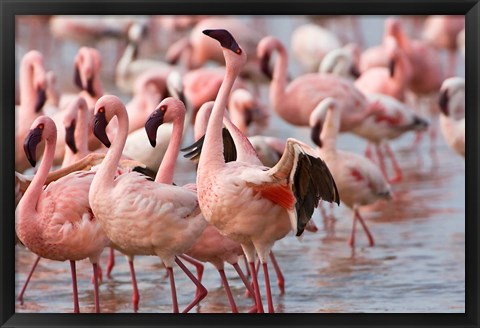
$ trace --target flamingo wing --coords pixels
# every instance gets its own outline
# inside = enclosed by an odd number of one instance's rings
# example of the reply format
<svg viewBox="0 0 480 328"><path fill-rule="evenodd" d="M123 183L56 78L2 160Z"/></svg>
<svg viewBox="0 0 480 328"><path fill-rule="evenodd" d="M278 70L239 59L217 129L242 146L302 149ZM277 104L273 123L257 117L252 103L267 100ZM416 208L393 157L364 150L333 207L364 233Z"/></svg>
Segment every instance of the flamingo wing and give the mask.
<svg viewBox="0 0 480 328"><path fill-rule="evenodd" d="M224 159L226 163L234 161L237 159L237 152L235 144L233 138L227 128L223 128L222 132L224 149ZM189 159L197 163L198 163L201 153L203 146L205 135L191 145L180 150L184 152L189 152L183 156Z"/></svg>

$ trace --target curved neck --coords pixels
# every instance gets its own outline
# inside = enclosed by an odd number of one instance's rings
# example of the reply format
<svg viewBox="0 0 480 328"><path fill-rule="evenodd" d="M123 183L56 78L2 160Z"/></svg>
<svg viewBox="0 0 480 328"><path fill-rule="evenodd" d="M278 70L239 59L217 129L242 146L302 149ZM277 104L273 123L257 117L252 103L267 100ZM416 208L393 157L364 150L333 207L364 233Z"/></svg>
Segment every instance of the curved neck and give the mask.
<svg viewBox="0 0 480 328"><path fill-rule="evenodd" d="M247 132L247 128L244 115L243 114L245 109L240 106L237 101L234 101L231 99L229 108L230 110L231 123L232 123L244 134L248 133Z"/></svg>
<svg viewBox="0 0 480 328"><path fill-rule="evenodd" d="M331 109L326 108L326 112L327 112L321 134L320 135L320 139L322 143L322 149L332 151L336 151L336 142L339 130L340 124L340 109L337 108Z"/></svg>
<svg viewBox="0 0 480 328"><path fill-rule="evenodd" d="M400 50L399 54L398 54L394 60L395 60L395 64L396 66L393 78L401 84L399 85L401 85L405 86L408 82L411 76L411 65L408 58L404 51Z"/></svg>
<svg viewBox="0 0 480 328"><path fill-rule="evenodd" d="M287 53L285 48L279 41L275 41L274 49L278 51L278 57L275 63L274 67L272 80L270 86L270 100L276 110L281 105L287 84L287 80L288 58Z"/></svg>
<svg viewBox="0 0 480 328"><path fill-rule="evenodd" d="M184 113L173 121L173 125L172 134L170 141L163 159L155 177L155 182L169 184L173 184L173 178L176 161L179 152L180 146L182 139L185 117Z"/></svg>
<svg viewBox="0 0 480 328"><path fill-rule="evenodd" d="M117 69L116 69L118 77L119 76L125 76L127 72L129 64L133 62L135 59L136 54L139 46L132 42L129 42L126 47L117 65Z"/></svg>
<svg viewBox="0 0 480 328"><path fill-rule="evenodd" d="M24 210L22 217L28 217L30 213L30 215L34 216L37 211L37 204L43 189L46 180L53 163L56 141L57 138L56 133L52 133L46 140L46 145L42 159L42 161L30 185L27 189L24 195L19 204L19 208L22 204L26 204Z"/></svg>
<svg viewBox="0 0 480 328"><path fill-rule="evenodd" d="M224 112L227 105L228 98L238 73L234 72L227 66L226 74L218 93L212 111L206 131L202 153L204 153L200 157L198 169L200 170L208 163L223 165L224 161L223 152L222 131Z"/></svg>
<svg viewBox="0 0 480 328"><path fill-rule="evenodd" d="M122 154L128 134L128 118L126 110L116 110L113 117L117 116L118 124L117 132L114 138L111 142L111 145L107 152L105 158L99 168L92 183L92 189L95 185L96 190L100 189L106 186L112 186L117 170L118 164Z"/></svg>

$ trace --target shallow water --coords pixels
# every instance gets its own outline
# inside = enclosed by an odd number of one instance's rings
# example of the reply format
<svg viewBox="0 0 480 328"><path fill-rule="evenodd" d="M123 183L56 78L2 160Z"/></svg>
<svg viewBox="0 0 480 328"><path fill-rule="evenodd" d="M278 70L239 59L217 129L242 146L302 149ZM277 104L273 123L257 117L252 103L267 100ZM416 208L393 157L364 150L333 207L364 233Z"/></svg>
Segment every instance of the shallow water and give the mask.
<svg viewBox="0 0 480 328"><path fill-rule="evenodd" d="M465 312L465 161L447 147L440 134L434 148L436 159L430 156L430 145L426 137L417 152L407 151L415 135L408 134L391 144L404 174L404 181L393 186L395 200L361 210L375 238L375 246L370 248L362 230L357 226L357 248L353 254L347 243L352 223L352 212L343 206L336 208L335 236L327 236L319 212L313 218L320 230L316 233L306 233L300 242L292 235L276 243L274 250L286 280L286 292L280 296L273 267L270 272L274 305L277 312L383 312L426 313ZM16 305L16 312L73 312L69 264L42 259L26 294L24 305ZM171 312L170 284L160 260L155 257L136 257L135 262L140 299L140 312ZM118 252L112 279L104 278L99 290L102 312L131 312L131 287L128 263ZM203 282L210 294L192 312L230 312L230 307L218 274L211 265L206 264ZM80 261L77 266L80 306L81 312L93 312L93 286L90 280L92 271L89 261ZM292 128L273 114L270 126L264 133L284 137L291 136L309 142L309 129ZM36 256L18 245L16 251L16 295L19 291ZM240 312L246 312L254 302L245 296L245 288L233 269L227 265L226 272ZM184 308L194 296L194 286L177 266L175 276L180 307ZM381 37L383 18L366 18L361 20L367 44L376 44ZM343 149L363 153L366 143L354 135L341 135L338 145ZM180 157L175 182L180 184L194 181L193 166ZM282 21L279 28L271 29L276 23L269 23L268 27L287 41L289 28L301 22L290 18L277 18ZM63 65L70 63L77 48L66 45L62 50L70 55ZM101 262L104 272L108 258L108 252L104 252ZM17 48L20 54L26 45L20 41ZM260 284L264 295L263 273L260 273ZM463 75L463 67L459 65L459 74ZM55 67L54 61L50 60L51 67Z"/></svg>

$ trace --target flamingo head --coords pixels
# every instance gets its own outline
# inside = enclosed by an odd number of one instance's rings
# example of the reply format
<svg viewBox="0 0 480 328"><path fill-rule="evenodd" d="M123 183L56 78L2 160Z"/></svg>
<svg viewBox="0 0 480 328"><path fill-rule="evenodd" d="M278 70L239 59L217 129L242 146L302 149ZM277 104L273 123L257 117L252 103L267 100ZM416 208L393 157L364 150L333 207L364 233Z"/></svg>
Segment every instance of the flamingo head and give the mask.
<svg viewBox="0 0 480 328"><path fill-rule="evenodd" d="M145 124L145 130L147 134L149 140L152 147L156 146L157 131L160 125L164 123L168 123L176 121L180 119L184 119L186 110L184 105L181 101L171 97L167 97L169 98L164 99L150 115L147 120Z"/></svg>
<svg viewBox="0 0 480 328"><path fill-rule="evenodd" d="M29 132L24 141L24 151L29 162L34 168L36 164L36 152L38 144L45 139L53 138L53 143L57 142L56 141L56 129L55 124L52 119L46 116L39 116L33 123Z"/></svg>
<svg viewBox="0 0 480 328"><path fill-rule="evenodd" d="M260 66L261 71L270 79L274 78L272 70L270 66L270 60L273 52L276 48L279 51L285 51L284 47L279 40L274 37L270 36L266 36L258 43L257 48L257 57L259 58Z"/></svg>
<svg viewBox="0 0 480 328"><path fill-rule="evenodd" d="M96 97L96 92L94 88L94 82L96 71L100 69L101 62L100 61L100 57L96 49L86 47L82 47L76 55L74 64L75 68L74 75L74 82L77 87L89 93L92 97Z"/></svg>
<svg viewBox="0 0 480 328"><path fill-rule="evenodd" d="M247 60L247 56L244 50L240 48L240 47L234 38L231 33L224 29L207 29L202 31L202 33L218 41L222 47L225 59L227 69L229 68L234 69L235 72L240 72Z"/></svg>
<svg viewBox="0 0 480 328"><path fill-rule="evenodd" d="M98 99L95 105L94 112L94 116L93 131L95 136L108 148L112 145L108 137L106 130L108 124L113 117L119 115L123 115L128 116L126 109L122 102L118 97L111 95L105 95ZM128 118L127 120L125 129L128 131Z"/></svg>
<svg viewBox="0 0 480 328"><path fill-rule="evenodd" d="M33 77L34 81L34 87L37 93L35 105L35 113L39 113L43 107L47 99L47 75L43 66L44 65L39 63L34 65L34 73Z"/></svg>
<svg viewBox="0 0 480 328"><path fill-rule="evenodd" d="M87 110L87 104L84 98L79 96L73 100L65 110L65 114L63 119L63 123L65 127L65 141L67 145L73 153L77 153L78 151L75 140L75 133L77 117L78 112L80 109Z"/></svg>
<svg viewBox="0 0 480 328"><path fill-rule="evenodd" d="M442 84L440 91L440 96L438 102L440 109L444 115L449 116L453 115L455 117L464 115L465 99L465 79L458 77L453 77L445 80Z"/></svg>
<svg viewBox="0 0 480 328"><path fill-rule="evenodd" d="M336 100L330 97L329 97L322 100L317 106L311 114L309 120L309 124L311 128L311 139L318 147L322 148L323 144L321 137L323 126L327 118L327 110L333 110L338 108L338 104Z"/></svg>

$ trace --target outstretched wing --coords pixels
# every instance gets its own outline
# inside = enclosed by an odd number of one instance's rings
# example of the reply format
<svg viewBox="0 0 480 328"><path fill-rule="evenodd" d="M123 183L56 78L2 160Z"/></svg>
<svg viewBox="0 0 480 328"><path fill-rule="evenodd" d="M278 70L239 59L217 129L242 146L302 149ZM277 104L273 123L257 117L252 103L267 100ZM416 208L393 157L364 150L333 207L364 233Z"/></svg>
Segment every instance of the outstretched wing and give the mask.
<svg viewBox="0 0 480 328"><path fill-rule="evenodd" d="M237 159L237 153L234 141L228 129L223 128L222 132L224 148L224 158L226 163L234 161ZM197 163L198 163L201 153L204 141L205 135L201 137L201 138L191 145L180 150L183 152L189 152L183 156L189 159Z"/></svg>
<svg viewBox="0 0 480 328"><path fill-rule="evenodd" d="M302 234L315 209L321 199L330 202L335 202L339 205L340 199L336 185L332 175L324 161L316 155L314 150L307 145L293 138L288 138L285 150L279 162L272 168L268 172L270 176L279 182L285 181L289 187L295 198L295 211L289 211L292 226L298 237Z"/></svg>

